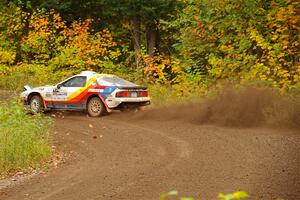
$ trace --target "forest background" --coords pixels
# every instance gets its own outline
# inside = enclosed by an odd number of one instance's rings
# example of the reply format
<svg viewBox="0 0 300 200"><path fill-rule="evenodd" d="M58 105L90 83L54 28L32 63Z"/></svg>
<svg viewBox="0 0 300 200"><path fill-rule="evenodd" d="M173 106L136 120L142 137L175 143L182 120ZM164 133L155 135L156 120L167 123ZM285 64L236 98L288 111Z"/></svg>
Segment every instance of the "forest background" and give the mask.
<svg viewBox="0 0 300 200"><path fill-rule="evenodd" d="M148 85L155 104L160 104L205 95L209 89L229 82L236 85L245 84L261 85L278 89L282 92L299 91L300 82L299 37L300 2L295 0L130 0L88 0L84 1L70 0L29 0L0 0L0 88L8 90L21 90L25 84L39 85L56 83L71 75L75 74L83 70L92 70L102 73L111 73L141 84Z"/></svg>

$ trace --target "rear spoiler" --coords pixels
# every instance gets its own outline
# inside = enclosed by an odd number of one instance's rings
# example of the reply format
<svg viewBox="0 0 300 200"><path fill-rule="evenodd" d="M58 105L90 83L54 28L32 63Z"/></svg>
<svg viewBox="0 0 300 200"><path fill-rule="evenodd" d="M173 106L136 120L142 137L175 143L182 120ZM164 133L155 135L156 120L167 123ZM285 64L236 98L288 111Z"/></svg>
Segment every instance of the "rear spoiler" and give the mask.
<svg viewBox="0 0 300 200"><path fill-rule="evenodd" d="M29 85L25 85L24 88L24 90L32 90L33 88L33 87Z"/></svg>
<svg viewBox="0 0 300 200"><path fill-rule="evenodd" d="M137 85L135 86L117 86L117 88L122 89L142 89L146 90L148 88L145 86L141 86Z"/></svg>

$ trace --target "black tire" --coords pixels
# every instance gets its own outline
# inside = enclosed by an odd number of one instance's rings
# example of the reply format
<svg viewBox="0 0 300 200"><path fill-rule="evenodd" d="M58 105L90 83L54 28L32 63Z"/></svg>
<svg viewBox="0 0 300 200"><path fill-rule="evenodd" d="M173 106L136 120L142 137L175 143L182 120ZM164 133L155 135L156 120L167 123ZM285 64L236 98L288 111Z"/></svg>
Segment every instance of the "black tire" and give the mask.
<svg viewBox="0 0 300 200"><path fill-rule="evenodd" d="M104 114L106 110L100 98L98 97L93 97L88 101L87 106L87 111L89 116L94 117L98 117Z"/></svg>
<svg viewBox="0 0 300 200"><path fill-rule="evenodd" d="M42 96L36 95L35 95L31 97L30 100L30 113L34 115L35 114L42 112L43 112L44 108L43 101L41 97Z"/></svg>

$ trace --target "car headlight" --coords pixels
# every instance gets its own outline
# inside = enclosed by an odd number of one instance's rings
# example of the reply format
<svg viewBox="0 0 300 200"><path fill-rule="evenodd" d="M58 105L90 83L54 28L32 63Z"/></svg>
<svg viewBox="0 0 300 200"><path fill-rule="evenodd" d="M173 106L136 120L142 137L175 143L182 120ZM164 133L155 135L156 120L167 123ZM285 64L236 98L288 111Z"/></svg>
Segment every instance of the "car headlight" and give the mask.
<svg viewBox="0 0 300 200"><path fill-rule="evenodd" d="M21 99L26 99L28 95L28 93L29 92L25 91L21 93L20 96Z"/></svg>

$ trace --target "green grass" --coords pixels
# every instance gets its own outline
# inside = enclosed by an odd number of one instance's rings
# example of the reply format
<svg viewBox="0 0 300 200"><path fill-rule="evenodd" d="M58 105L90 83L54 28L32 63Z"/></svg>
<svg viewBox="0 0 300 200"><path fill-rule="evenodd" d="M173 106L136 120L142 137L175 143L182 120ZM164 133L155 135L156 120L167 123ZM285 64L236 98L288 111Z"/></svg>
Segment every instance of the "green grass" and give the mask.
<svg viewBox="0 0 300 200"><path fill-rule="evenodd" d="M4 175L16 172L18 170L25 170L29 168L36 168L41 166L43 162L47 160L50 156L51 152L48 130L51 125L51 120L47 118L37 115L33 116L29 115L24 111L23 106L19 104L14 101L8 104L0 103L0 175Z"/></svg>

